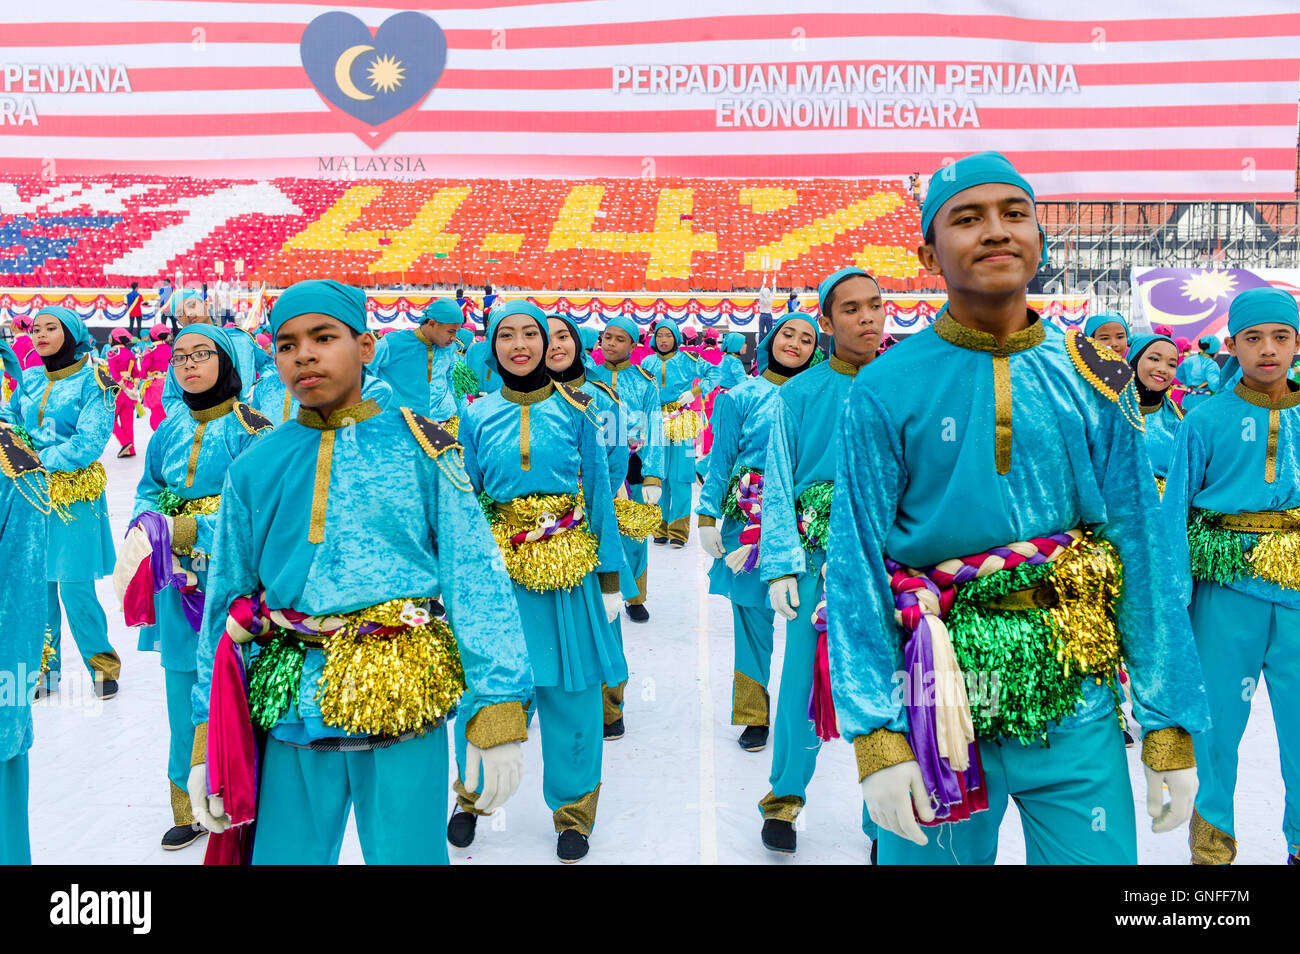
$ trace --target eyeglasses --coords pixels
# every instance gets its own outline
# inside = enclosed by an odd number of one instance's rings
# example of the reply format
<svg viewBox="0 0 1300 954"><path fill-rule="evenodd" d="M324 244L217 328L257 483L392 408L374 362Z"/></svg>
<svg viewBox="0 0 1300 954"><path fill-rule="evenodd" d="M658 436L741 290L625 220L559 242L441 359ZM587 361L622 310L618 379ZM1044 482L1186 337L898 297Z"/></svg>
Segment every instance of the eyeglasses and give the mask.
<svg viewBox="0 0 1300 954"><path fill-rule="evenodd" d="M173 354L170 360L170 364L174 367L181 367L188 363L192 360L195 364L205 363L218 353L214 350L200 350L187 354Z"/></svg>

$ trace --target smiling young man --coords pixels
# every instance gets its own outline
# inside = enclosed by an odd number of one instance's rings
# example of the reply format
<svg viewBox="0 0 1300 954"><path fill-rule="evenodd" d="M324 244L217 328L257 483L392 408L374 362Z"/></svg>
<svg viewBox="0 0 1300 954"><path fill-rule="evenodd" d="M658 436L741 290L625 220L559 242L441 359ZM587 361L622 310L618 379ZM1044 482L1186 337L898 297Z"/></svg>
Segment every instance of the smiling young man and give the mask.
<svg viewBox="0 0 1300 954"><path fill-rule="evenodd" d="M519 743L525 738L524 703L532 697L532 681L515 601L464 469L461 446L432 420L362 397L362 368L373 352L362 291L331 281L308 281L289 288L277 302L271 319L278 371L301 405L298 418L261 439L231 465L222 491L198 653L198 678L192 701L197 730L188 788L197 820L219 833L232 822L225 814L222 762L207 772L209 699L215 709L225 695L213 689L214 660L223 636L253 652L248 671L252 722L268 732L256 802L253 863L336 863L350 807L354 807L363 854L369 863L447 863L442 827L448 788L448 746L445 720L454 708L467 724L469 777L484 778L480 809L491 812L517 787L522 765ZM446 608L447 624L433 618L429 606L438 598Z"/></svg>
<svg viewBox="0 0 1300 954"><path fill-rule="evenodd" d="M771 790L758 804L764 821L760 837L768 849L785 854L796 850L794 823L805 802L807 787L814 772L820 741L808 716L819 638L818 626L835 466L834 432L853 379L878 353L885 320L883 300L877 282L861 268L848 267L831 274L819 285L819 327L832 336L831 357L782 385L776 395L763 472L762 542L758 576L769 582L768 597L772 609L787 620L784 659L773 731ZM874 829L864 813L863 831L874 839Z"/></svg>
<svg viewBox="0 0 1300 954"><path fill-rule="evenodd" d="M1189 413L1181 424L1172 454L1164 503L1176 556L1184 573L1181 595L1190 605L1191 620L1205 675L1212 726L1195 741L1201 781L1191 825L1190 845L1194 864L1229 864L1236 856L1233 802L1237 772L1237 750L1250 713L1253 691L1262 670L1268 682L1286 793L1283 823L1290 864L1300 863L1300 502L1300 387L1286 377L1297 348L1297 303L1287 291L1261 287L1240 293L1230 304L1227 345L1241 367L1242 379L1233 389L1213 395Z"/></svg>
<svg viewBox="0 0 1300 954"><path fill-rule="evenodd" d="M633 364L630 358L639 336L635 322L623 316L618 316L608 322L601 336L602 364L592 369L589 376L614 388L620 402L620 413L627 417L619 422L619 437L627 441L630 453L627 478L629 499L656 506L660 502L665 450L662 434L658 388L651 372ZM637 582L638 594L626 602L627 615L633 622L644 623L650 619L646 607L648 564L648 539L624 535L622 544L628 569Z"/></svg>
<svg viewBox="0 0 1300 954"><path fill-rule="evenodd" d="M923 209L921 263L948 285L949 303L931 327L902 341L856 377L839 430L827 602L829 673L840 732L854 743L865 805L880 828L880 863L993 863L999 826L1011 797L1021 810L1029 863L1136 863L1136 822L1112 678L1122 650L1132 680L1156 831L1171 830L1189 816L1196 783L1189 734L1207 728L1206 702L1187 616L1176 599L1177 573L1161 542L1156 489L1143 447L1131 369L1111 351L1080 334L1046 334L1041 317L1027 307L1026 290L1045 255L1029 183L1000 154L982 152L934 173ZM944 824L927 839L916 822ZM1172 792L1171 806L1161 808L1162 784Z"/></svg>

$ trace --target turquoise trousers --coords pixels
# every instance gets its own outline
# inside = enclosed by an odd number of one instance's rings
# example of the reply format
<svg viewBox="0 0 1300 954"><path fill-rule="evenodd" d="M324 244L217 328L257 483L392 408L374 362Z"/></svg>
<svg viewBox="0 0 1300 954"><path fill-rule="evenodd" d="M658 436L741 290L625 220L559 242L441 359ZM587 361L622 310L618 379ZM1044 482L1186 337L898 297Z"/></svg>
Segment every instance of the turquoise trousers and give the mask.
<svg viewBox="0 0 1300 954"><path fill-rule="evenodd" d="M1136 865L1136 817L1122 731L1117 719L1108 716L1071 729L1049 732L1048 746L980 740L979 748L990 807L963 822L924 828L929 842L923 847L885 831L879 832L878 863L924 865L993 864L997 854L999 828L1011 798L1020 810L1028 864Z"/></svg>
<svg viewBox="0 0 1300 954"><path fill-rule="evenodd" d="M354 809L361 848L366 864L448 864L444 824L447 799L448 745L444 724L421 736L383 748L358 752L322 752L268 739L263 755L252 863L266 865L336 865L350 809Z"/></svg>
<svg viewBox="0 0 1300 954"><path fill-rule="evenodd" d="M29 781L27 752L0 762L0 865L27 865L31 863L28 817L28 799Z"/></svg>

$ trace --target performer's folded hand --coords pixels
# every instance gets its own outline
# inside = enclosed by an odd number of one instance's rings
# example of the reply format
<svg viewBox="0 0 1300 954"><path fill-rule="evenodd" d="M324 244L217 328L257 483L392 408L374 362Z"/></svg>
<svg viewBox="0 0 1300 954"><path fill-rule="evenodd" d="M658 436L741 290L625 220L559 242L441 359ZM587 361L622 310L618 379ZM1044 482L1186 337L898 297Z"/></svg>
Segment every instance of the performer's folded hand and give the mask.
<svg viewBox="0 0 1300 954"><path fill-rule="evenodd" d="M486 749L481 749L472 743L467 743L465 774L465 786L472 792L478 787L480 768L482 768L483 786L475 805L478 810L489 814L503 805L517 790L523 774L523 763L522 748L520 742L504 742Z"/></svg>
<svg viewBox="0 0 1300 954"><path fill-rule="evenodd" d="M207 791L206 764L192 766L187 782L187 787L194 819L210 832L221 833L230 827L230 819L225 812L222 797L215 795L209 795Z"/></svg>
<svg viewBox="0 0 1300 954"><path fill-rule="evenodd" d="M926 794L924 781L918 764L914 759L877 770L862 780L861 790L870 818L879 826L898 836L912 841L919 845L926 845L928 840L917 821L918 816L924 822L934 821L934 811Z"/></svg>
<svg viewBox="0 0 1300 954"><path fill-rule="evenodd" d="M726 554L718 528L714 526L703 526L698 528L700 543L705 552L716 559L724 559Z"/></svg>
<svg viewBox="0 0 1300 954"><path fill-rule="evenodd" d="M769 586L769 601L774 611L788 620L793 620L797 618L797 609L800 603L798 594L797 579L791 576L772 581Z"/></svg>
<svg viewBox="0 0 1300 954"><path fill-rule="evenodd" d="M1198 785L1197 770L1193 768L1157 771L1144 764L1144 770L1147 782L1147 810L1152 820L1152 831L1156 833L1166 832L1185 826L1191 817ZM1163 793L1165 786L1170 792L1170 801L1165 804Z"/></svg>
<svg viewBox="0 0 1300 954"><path fill-rule="evenodd" d="M642 484L642 496L644 503L651 505L657 505L661 498L662 490L661 486L655 485L648 485Z"/></svg>
<svg viewBox="0 0 1300 954"><path fill-rule="evenodd" d="M696 397L693 390L687 390L678 396L675 403L685 406L689 406L695 401Z"/></svg>
<svg viewBox="0 0 1300 954"><path fill-rule="evenodd" d="M617 593L602 593L602 598L608 623L612 624L618 617L623 605L623 600L621 594Z"/></svg>

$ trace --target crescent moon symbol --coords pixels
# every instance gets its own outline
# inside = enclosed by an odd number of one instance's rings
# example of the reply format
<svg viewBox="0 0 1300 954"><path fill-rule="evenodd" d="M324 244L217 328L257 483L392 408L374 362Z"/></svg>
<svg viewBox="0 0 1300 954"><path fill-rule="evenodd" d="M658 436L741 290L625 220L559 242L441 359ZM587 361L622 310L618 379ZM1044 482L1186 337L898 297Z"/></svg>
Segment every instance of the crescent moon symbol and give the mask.
<svg viewBox="0 0 1300 954"><path fill-rule="evenodd" d="M350 71L356 58L365 52L373 50L374 47L367 45L356 45L349 48L342 53L335 64L334 75L338 88L348 97L357 100L373 100L373 95L362 92L355 85L350 76Z"/></svg>

